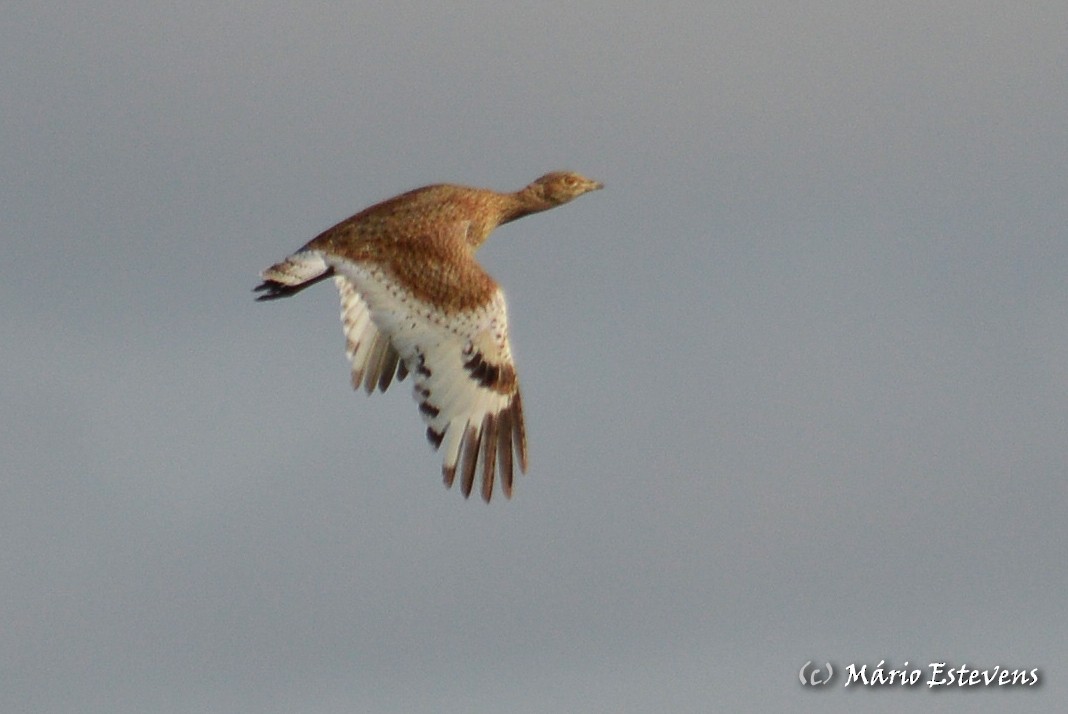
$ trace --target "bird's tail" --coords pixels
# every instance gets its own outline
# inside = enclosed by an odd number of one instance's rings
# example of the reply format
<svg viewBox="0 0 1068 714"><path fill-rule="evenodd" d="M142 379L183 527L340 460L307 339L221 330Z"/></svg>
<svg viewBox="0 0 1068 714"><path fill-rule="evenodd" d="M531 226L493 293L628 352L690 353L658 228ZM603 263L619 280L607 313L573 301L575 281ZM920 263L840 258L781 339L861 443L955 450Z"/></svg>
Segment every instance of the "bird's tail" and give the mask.
<svg viewBox="0 0 1068 714"><path fill-rule="evenodd" d="M302 250L271 266L260 273L263 280L253 291L265 293L255 298L259 301L271 300L290 296L312 285L333 275L333 268L327 265L320 254L316 251Z"/></svg>

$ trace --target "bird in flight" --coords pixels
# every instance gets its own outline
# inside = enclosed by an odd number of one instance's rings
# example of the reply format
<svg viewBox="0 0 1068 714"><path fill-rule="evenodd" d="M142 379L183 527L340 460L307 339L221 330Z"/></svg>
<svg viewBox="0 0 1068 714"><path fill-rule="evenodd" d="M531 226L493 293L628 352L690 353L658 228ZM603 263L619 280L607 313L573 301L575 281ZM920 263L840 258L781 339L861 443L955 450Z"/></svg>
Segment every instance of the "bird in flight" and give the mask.
<svg viewBox="0 0 1068 714"><path fill-rule="evenodd" d="M413 374L413 392L431 444L443 453L442 475L447 488L452 485L459 470L461 492L468 498L477 473L481 474L481 497L489 503L496 475L506 498L512 495L514 462L524 474L527 469L527 450L520 392L508 336L506 306L503 291L475 260L475 252L497 226L568 202L603 185L574 172L549 172L519 191L506 193L449 184L438 184L419 188L371 206L320 234L293 254L263 271L257 300L271 300L290 296L331 276L341 295L341 316L353 388L385 391L393 381Z"/></svg>

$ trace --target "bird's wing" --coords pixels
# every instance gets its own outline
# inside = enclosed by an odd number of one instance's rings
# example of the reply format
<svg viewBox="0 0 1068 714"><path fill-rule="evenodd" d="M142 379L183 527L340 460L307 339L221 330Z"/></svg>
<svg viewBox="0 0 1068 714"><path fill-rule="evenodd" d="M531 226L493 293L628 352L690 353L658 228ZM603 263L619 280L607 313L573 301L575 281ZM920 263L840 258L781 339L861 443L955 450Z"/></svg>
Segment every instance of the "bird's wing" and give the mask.
<svg viewBox="0 0 1068 714"><path fill-rule="evenodd" d="M363 365L364 385L380 384L390 365L388 354L391 348L414 379L413 391L431 443L443 452L443 474L446 485L451 486L459 470L463 496L470 495L476 474L481 472L481 496L489 502L497 475L506 498L511 496L515 461L524 473L528 464L520 393L508 337L505 297L496 283L480 304L451 312L419 297L386 266L337 258L331 259L341 291L347 335L359 335L353 355L354 381L358 364ZM489 278L472 258L463 271L479 270L484 284ZM374 357L380 344L386 356ZM368 340L367 356L361 359Z"/></svg>
<svg viewBox="0 0 1068 714"><path fill-rule="evenodd" d="M371 317L368 307L349 278L335 274L334 281L340 293L342 326L346 339L346 354L351 364L351 381L354 389L359 389L362 385L368 394L372 394L376 386L383 392L387 389L395 374L400 381L408 375L406 367L387 336L383 335Z"/></svg>

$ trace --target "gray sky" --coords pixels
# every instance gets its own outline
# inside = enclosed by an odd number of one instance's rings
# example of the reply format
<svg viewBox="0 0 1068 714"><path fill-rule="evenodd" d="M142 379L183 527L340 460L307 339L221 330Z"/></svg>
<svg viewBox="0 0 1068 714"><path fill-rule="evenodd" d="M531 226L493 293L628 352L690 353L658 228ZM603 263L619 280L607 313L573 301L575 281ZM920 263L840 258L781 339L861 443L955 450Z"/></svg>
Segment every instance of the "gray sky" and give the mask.
<svg viewBox="0 0 1068 714"><path fill-rule="evenodd" d="M0 29L2 229L7 258L0 262L0 710L15 712L368 712L1051 711L1066 700L1068 547L1068 201L1068 7L1063 2L731 3L450 3L447 10L408 4L34 3L7 6ZM261 269L360 207L412 187L442 180L511 190L562 167L605 181L606 190L499 230L480 257L507 290L532 460L512 499L487 506L445 489L406 383L372 399L349 391L335 292L326 285L279 303L255 304L251 290ZM802 689L797 670L807 661L1040 668L1041 687L974 691Z"/></svg>

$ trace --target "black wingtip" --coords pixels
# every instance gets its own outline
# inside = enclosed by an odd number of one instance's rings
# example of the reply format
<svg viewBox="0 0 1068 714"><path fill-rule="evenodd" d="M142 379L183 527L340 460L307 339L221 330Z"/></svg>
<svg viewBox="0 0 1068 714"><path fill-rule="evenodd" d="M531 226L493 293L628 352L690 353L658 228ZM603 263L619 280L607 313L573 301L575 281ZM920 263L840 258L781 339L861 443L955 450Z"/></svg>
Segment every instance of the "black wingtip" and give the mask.
<svg viewBox="0 0 1068 714"><path fill-rule="evenodd" d="M256 297L256 301L266 301L278 299L291 296L300 290L302 286L289 286L273 281L265 281L253 289L253 292L265 292L265 294Z"/></svg>
<svg viewBox="0 0 1068 714"><path fill-rule="evenodd" d="M334 275L334 271L331 267L316 277L296 285L289 285L270 279L266 280L254 288L252 292L264 292L265 294L256 297L256 301L269 301L289 297L313 285Z"/></svg>

